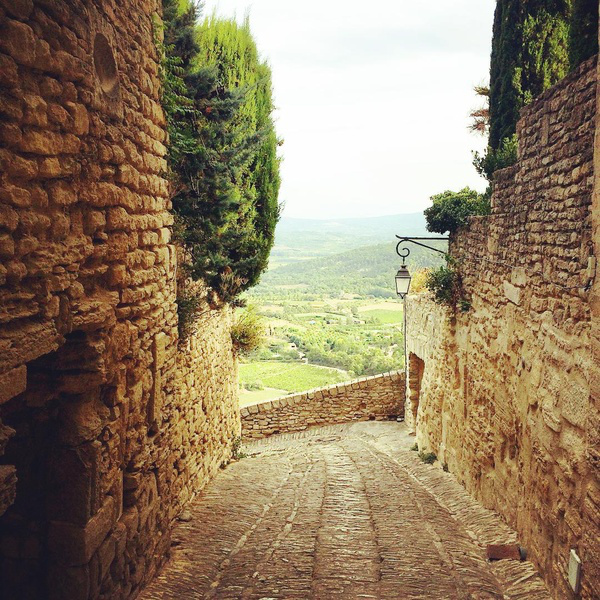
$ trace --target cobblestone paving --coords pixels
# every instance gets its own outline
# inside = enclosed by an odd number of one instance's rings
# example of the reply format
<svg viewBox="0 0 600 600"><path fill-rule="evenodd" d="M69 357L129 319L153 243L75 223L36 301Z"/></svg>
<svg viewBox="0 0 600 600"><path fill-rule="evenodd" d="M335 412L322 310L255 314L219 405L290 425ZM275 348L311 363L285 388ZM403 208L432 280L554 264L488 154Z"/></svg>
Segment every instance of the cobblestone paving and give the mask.
<svg viewBox="0 0 600 600"><path fill-rule="evenodd" d="M246 446L248 457L230 465L205 490L190 508L192 520L180 523L175 531L171 558L155 582L142 594L142 600L190 599L398 599L407 600L502 599L547 600L551 597L531 564L508 560L489 563L484 558L487 543L516 543L516 536L498 517L472 500L452 475L435 466L425 465L409 449L414 441L401 424L370 422L316 429L298 434L277 436Z"/></svg>

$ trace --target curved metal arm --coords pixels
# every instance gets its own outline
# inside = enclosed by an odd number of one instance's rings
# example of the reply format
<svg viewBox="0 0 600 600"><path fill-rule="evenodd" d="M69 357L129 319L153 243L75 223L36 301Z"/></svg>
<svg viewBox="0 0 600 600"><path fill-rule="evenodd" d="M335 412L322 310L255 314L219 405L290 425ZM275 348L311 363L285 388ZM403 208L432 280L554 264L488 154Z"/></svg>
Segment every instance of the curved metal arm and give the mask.
<svg viewBox="0 0 600 600"><path fill-rule="evenodd" d="M397 254L403 259L403 265L406 258L410 254L410 250L407 248L403 248L403 252L406 252L406 254L401 253L399 248L402 243L409 242L413 243L417 245L445 255L447 254L447 252L426 244L424 244L416 240L437 240L446 241L450 239L447 237L414 237L400 236L396 235L396 238L400 240L397 244L396 249Z"/></svg>
<svg viewBox="0 0 600 600"><path fill-rule="evenodd" d="M396 248L396 252L402 259L402 264L405 265L406 258L410 255L410 249L408 248L403 248L401 253L400 248L400 246L403 242L405 240L400 240L397 245Z"/></svg>

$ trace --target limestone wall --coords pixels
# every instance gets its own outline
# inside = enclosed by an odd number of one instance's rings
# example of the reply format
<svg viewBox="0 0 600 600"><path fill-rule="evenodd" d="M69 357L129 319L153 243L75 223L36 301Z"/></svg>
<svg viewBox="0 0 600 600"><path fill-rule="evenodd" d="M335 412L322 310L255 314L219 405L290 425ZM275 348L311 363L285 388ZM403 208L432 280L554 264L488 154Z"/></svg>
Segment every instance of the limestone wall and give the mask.
<svg viewBox="0 0 600 600"><path fill-rule="evenodd" d="M230 330L233 323L233 309L227 308L222 311L205 311L198 320L196 333L179 346L177 358L177 383L179 402L174 408L171 423L174 428L173 441L183 468L175 474L174 484L178 480L185 488L179 493L180 503L184 503L194 496L230 457L233 440L240 435L240 415L238 401L237 363L234 356Z"/></svg>
<svg viewBox="0 0 600 600"><path fill-rule="evenodd" d="M0 420L0 522L0 583L6 597L57 599L124 598L135 594L167 557L171 524L183 505L230 454L231 440L239 433L234 360L229 333L230 313L206 310L195 338L178 347L175 295L176 253L170 242L171 215L164 172L165 125L160 103L154 25L160 10L160 0L0 0Z"/></svg>
<svg viewBox="0 0 600 600"><path fill-rule="evenodd" d="M586 469L588 476L585 494L582 529L587 569L584 585L587 595L591 596L595 592L599 596L598 585L600 578L600 408L600 369L596 367L600 364L600 277L595 277L590 294L590 308L591 316L590 345L593 367L590 372L590 385L589 406L586 427ZM596 129L594 141L594 186L591 209L592 238L594 246L594 255L600 258L600 176L600 111L596 109ZM600 107L600 86L597 86L596 104ZM600 81L600 64L597 64L597 81Z"/></svg>
<svg viewBox="0 0 600 600"><path fill-rule="evenodd" d="M600 506L597 482L598 458L597 402L591 384L598 378L599 362L593 358L591 343L592 313L590 301L588 261L598 241L592 234L593 143L596 117L596 62L592 59L524 110L519 125L519 162L498 174L491 217L473 218L469 228L451 239L451 252L461 263L466 294L473 306L469 312L453 315L424 296L410 297L408 304L409 399L406 413L416 416L417 441L422 448L433 451L483 504L499 511L518 530L525 545L559 599L572 597L566 578L570 549L575 549L583 562L583 599L600 597L598 542L600 535ZM422 373L415 372L416 359L422 360Z"/></svg>
<svg viewBox="0 0 600 600"><path fill-rule="evenodd" d="M359 420L375 419L380 420L404 415L404 372L392 372L356 380L248 406L241 409L242 435L245 440L258 439L274 434L300 431L312 426L335 424Z"/></svg>

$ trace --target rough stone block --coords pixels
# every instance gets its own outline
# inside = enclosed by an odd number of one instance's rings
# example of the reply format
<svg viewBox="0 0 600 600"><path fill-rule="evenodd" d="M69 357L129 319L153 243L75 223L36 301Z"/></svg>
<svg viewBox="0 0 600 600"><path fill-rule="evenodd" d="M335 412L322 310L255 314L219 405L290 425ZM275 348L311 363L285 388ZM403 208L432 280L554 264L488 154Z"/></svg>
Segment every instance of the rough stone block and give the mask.
<svg viewBox="0 0 600 600"><path fill-rule="evenodd" d="M504 281L503 284L504 294L507 299L514 304L519 305L521 300L521 290L507 281Z"/></svg>
<svg viewBox="0 0 600 600"><path fill-rule="evenodd" d="M17 476L15 467L11 465L0 465L0 515L2 515L14 501L16 496L16 492Z"/></svg>
<svg viewBox="0 0 600 600"><path fill-rule="evenodd" d="M115 523L115 499L109 496L97 514L89 521L85 527L79 527L69 523L57 521L50 522L48 537L48 548L54 561L66 566L84 565L88 563Z"/></svg>
<svg viewBox="0 0 600 600"><path fill-rule="evenodd" d="M31 27L27 24L5 18L0 26L0 48L14 59L18 64L31 65L35 62L36 39L35 35ZM16 4L18 12L19 4L22 4L21 9L26 8L26 3L18 2Z"/></svg>
<svg viewBox="0 0 600 600"><path fill-rule="evenodd" d="M22 365L0 375L0 404L1 404L26 390L27 384L27 369L25 365Z"/></svg>
<svg viewBox="0 0 600 600"><path fill-rule="evenodd" d="M103 404L99 398L95 398L89 401L82 401L66 404L62 408L60 421L59 436L62 443L72 446L77 446L83 443L91 441L97 438L105 425L110 415L110 410ZM86 391L85 388L80 391ZM83 378L83 382L87 381Z"/></svg>

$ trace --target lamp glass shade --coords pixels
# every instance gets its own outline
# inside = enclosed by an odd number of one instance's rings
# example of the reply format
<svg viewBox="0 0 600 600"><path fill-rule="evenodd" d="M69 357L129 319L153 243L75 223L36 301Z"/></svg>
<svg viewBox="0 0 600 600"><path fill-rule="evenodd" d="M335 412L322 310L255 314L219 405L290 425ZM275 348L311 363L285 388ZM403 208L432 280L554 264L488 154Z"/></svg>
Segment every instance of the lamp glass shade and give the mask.
<svg viewBox="0 0 600 600"><path fill-rule="evenodd" d="M401 298L404 298L408 294L410 287L411 280L411 276L406 266L402 265L395 276L396 288L397 295Z"/></svg>

